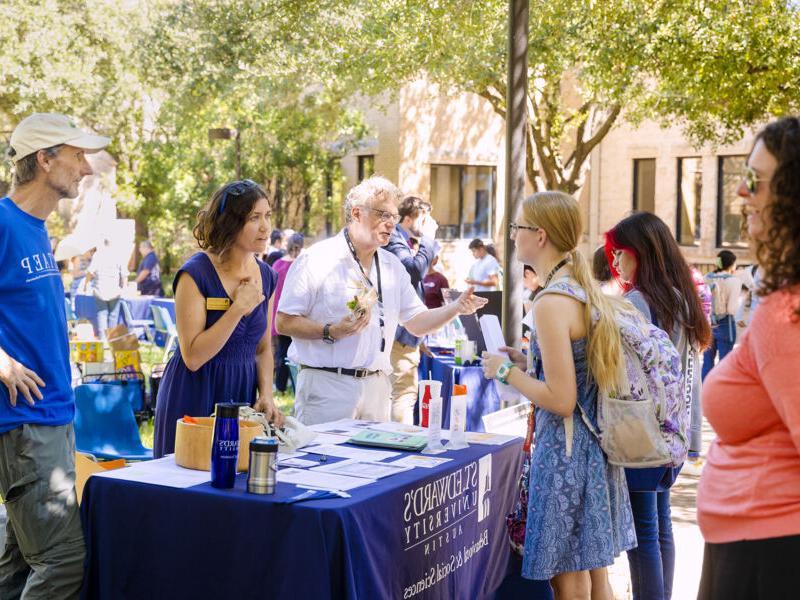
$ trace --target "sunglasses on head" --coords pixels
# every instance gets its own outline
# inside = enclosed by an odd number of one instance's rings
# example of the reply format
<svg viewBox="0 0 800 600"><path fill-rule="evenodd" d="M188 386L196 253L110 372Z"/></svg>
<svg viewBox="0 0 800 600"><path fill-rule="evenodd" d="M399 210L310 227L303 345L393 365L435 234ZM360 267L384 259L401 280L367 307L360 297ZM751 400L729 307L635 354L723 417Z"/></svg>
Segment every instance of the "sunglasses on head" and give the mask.
<svg viewBox="0 0 800 600"><path fill-rule="evenodd" d="M755 194L758 188L758 182L765 182L769 181L769 178L760 178L756 172L749 166L745 166L743 173L743 179L745 183L746 188L750 194Z"/></svg>
<svg viewBox="0 0 800 600"><path fill-rule="evenodd" d="M258 187L257 183L249 179L242 180L233 182L227 185L224 189L218 212L220 215L224 212L227 202L228 196L239 196L249 191Z"/></svg>

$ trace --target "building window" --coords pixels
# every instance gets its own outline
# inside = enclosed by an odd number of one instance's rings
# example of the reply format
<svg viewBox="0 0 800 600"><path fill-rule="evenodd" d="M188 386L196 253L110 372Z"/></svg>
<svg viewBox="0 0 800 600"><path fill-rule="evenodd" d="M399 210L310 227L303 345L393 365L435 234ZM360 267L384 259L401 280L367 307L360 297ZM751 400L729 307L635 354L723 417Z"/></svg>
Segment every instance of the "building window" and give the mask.
<svg viewBox="0 0 800 600"><path fill-rule="evenodd" d="M743 233L744 218L742 214L743 200L736 194L736 190L741 180L746 161L746 156L723 156L718 158L717 228L717 247L745 247L746 243Z"/></svg>
<svg viewBox="0 0 800 600"><path fill-rule="evenodd" d="M496 180L496 168L489 166L431 165L431 188L430 197L433 207L432 214L440 225L439 234L443 239L468 238L491 238L492 225L492 216L494 212Z"/></svg>
<svg viewBox="0 0 800 600"><path fill-rule="evenodd" d="M698 245L701 238L700 218L701 212L702 182L702 158L678 158L678 191L677 195L678 201L676 231L676 238L681 245Z"/></svg>
<svg viewBox="0 0 800 600"><path fill-rule="evenodd" d="M374 174L375 170L375 155L360 155L357 157L358 161L358 181L360 182L368 178Z"/></svg>
<svg viewBox="0 0 800 600"><path fill-rule="evenodd" d="M633 162L633 210L638 211L642 211L655 212L655 189L656 159L635 159Z"/></svg>

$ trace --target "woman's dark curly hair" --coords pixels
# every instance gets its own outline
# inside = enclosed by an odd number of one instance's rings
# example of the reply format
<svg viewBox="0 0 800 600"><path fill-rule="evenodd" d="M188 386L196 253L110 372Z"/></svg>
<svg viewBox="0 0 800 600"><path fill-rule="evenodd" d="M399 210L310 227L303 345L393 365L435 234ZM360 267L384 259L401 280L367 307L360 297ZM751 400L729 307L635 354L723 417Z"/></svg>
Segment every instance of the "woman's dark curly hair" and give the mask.
<svg viewBox="0 0 800 600"><path fill-rule="evenodd" d="M785 117L769 124L757 135L755 143L761 140L768 151L779 162L770 180L771 201L765 209L770 223L767 240L756 240L756 255L764 273L758 295L764 296L780 289L800 284L800 119L796 117ZM800 304L795 311L796 318L800 318Z"/></svg>
<svg viewBox="0 0 800 600"><path fill-rule="evenodd" d="M257 201L268 197L264 189L256 183L248 179L229 183L217 190L211 197L204 208L198 212L197 223L193 229L193 234L200 248L218 256L223 260L227 252L233 244Z"/></svg>

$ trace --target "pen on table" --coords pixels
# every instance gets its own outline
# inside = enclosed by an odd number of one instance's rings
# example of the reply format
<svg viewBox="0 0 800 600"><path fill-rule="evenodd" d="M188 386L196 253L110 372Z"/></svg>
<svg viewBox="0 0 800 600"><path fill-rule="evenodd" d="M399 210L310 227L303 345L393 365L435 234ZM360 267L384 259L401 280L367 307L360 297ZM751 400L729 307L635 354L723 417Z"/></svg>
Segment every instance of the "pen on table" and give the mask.
<svg viewBox="0 0 800 600"><path fill-rule="evenodd" d="M301 485L297 486L306 489L323 491L327 491L335 494L343 498L350 498L351 495L341 490L321 486L305 485Z"/></svg>

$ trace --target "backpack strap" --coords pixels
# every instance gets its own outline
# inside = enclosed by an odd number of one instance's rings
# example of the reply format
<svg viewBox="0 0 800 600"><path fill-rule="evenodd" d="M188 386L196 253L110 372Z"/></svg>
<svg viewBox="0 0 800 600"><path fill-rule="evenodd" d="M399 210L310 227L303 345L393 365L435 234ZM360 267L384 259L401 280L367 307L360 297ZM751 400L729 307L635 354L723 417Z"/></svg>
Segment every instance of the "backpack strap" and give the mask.
<svg viewBox="0 0 800 600"><path fill-rule="evenodd" d="M567 276L559 279L553 282L538 293L534 301L535 302L545 294L556 294L570 297L584 303L588 300L585 290L581 287L571 278ZM574 431L573 414L567 417L562 417L565 437L565 442L566 456L571 458L572 454ZM576 401L576 405L580 406L580 403Z"/></svg>

